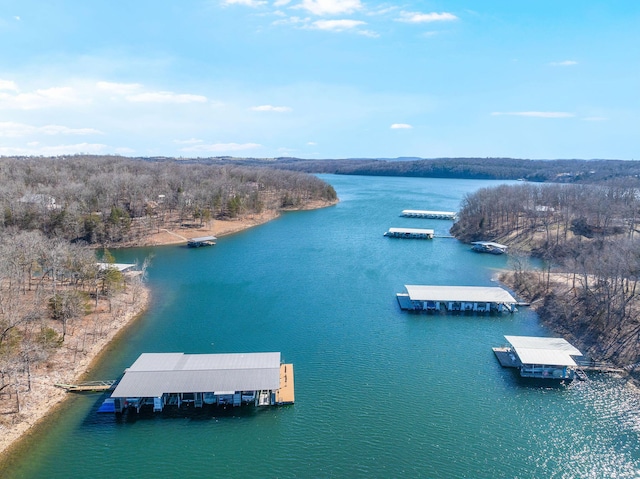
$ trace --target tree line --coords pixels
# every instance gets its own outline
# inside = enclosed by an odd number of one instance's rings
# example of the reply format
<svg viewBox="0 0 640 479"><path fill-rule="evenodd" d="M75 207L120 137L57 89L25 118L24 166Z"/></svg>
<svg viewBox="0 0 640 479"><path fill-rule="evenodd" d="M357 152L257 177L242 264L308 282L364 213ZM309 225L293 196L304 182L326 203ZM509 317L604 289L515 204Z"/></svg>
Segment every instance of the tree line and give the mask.
<svg viewBox="0 0 640 479"><path fill-rule="evenodd" d="M532 182L581 183L598 183L615 179L628 179L638 182L640 177L640 162L634 161L594 159L590 160L566 159L540 160L490 157L486 158L435 158L431 159L413 158L380 159L364 158L330 159L315 160L283 157L283 158L268 159L216 157L212 158L188 160L205 164L226 164L231 163L248 166L267 165L272 168L315 173L380 176L400 176L415 177L514 180L522 179Z"/></svg>
<svg viewBox="0 0 640 479"><path fill-rule="evenodd" d="M0 158L0 230L40 230L45 236L100 245L116 245L133 241L164 228L176 221L180 224L202 224L216 219L235 218L268 210L287 208L299 208L312 201L336 201L336 194L331 186L311 175L267 168L243 167L230 164L214 165L172 161L143 161L114 156L74 156L47 158Z"/></svg>
<svg viewBox="0 0 640 479"><path fill-rule="evenodd" d="M530 299L541 301L540 318L554 328L584 344L592 355L622 365L636 364L640 359L639 341L640 337L640 250L637 236L640 211L640 195L634 184L625 183L602 185L540 185L524 183L482 189L463 198L458 220L450 232L462 241L493 240L509 245L513 273L509 279L518 291ZM542 271L533 272L526 260L529 253L543 259L545 266Z"/></svg>

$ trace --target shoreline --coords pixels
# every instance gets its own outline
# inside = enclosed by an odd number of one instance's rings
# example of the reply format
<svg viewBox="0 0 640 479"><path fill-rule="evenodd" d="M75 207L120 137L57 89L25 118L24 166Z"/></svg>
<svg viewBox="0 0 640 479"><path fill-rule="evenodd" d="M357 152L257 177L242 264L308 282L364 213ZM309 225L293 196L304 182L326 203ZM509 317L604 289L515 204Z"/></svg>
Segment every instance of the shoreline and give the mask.
<svg viewBox="0 0 640 479"><path fill-rule="evenodd" d="M296 208L276 210L266 210L261 213L248 215L241 218L230 220L212 220L206 224L187 227L180 227L172 229L161 229L156 233L146 236L139 240L127 242L123 244L113 245L114 248L151 247L186 243L190 238L213 235L218 238L241 232L279 218L283 212L305 211L325 208L336 205L339 201L324 201L316 200L300 208Z"/></svg>
<svg viewBox="0 0 640 479"><path fill-rule="evenodd" d="M45 364L34 370L34 376L39 375L44 377L32 381L31 391L22 395L20 411L11 418L12 424L0 424L0 466L9 461L12 454L18 450L23 442L27 440L45 424L50 415L56 414L60 407L71 397L68 392L54 384L81 382L109 350L108 346L124 334L128 328L146 312L151 300L151 293L149 288L143 285L135 293L131 291L122 295L124 311L117 318L110 322L95 341L79 354L72 351L69 344L64 350L56 351L54 355L56 360L68 363L70 357L74 356L74 367L63 371L54 369L48 370ZM93 321L103 321L103 317Z"/></svg>
<svg viewBox="0 0 640 479"><path fill-rule="evenodd" d="M110 321L106 332L101 331L100 337L85 350L83 341L83 349L79 359L77 347L80 338L76 338L76 350L73 356L74 367L70 370L47 370L46 366L41 366L37 372L46 374L43 379L33 381L31 389L21 400L20 411L10 418L11 424L0 423L0 471L10 463L14 454L19 455L22 448L27 446L41 428L46 427L49 419L56 416L66 402L73 400L73 396L65 390L55 386L56 383L71 383L83 381L109 350L109 346L115 343L147 310L151 301L151 290L143 283L137 292L132 290L125 294L121 306L126 305L125 311ZM162 230L158 233L145 237L142 241L132 242L118 247L150 247L185 243L190 238L207 235L219 237L234 234L264 224L281 216L281 211L269 210L257 215L253 215L237 220L215 220L210 225L194 228L186 228L176 231ZM339 201L331 202L316 201L299 209L288 209L282 211L297 211L317 209L335 205ZM64 349L53 354L59 362L72 355L70 342ZM131 302L126 301L133 296Z"/></svg>

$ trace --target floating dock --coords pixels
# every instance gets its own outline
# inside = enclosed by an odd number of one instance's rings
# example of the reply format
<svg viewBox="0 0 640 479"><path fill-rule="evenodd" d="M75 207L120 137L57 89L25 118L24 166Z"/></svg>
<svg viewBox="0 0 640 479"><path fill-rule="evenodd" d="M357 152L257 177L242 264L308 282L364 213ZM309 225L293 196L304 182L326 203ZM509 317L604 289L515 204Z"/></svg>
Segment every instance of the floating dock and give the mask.
<svg viewBox="0 0 640 479"><path fill-rule="evenodd" d="M434 229L400 228L390 228L386 233L385 231L384 236L394 238L415 239L433 239L434 235Z"/></svg>
<svg viewBox="0 0 640 479"><path fill-rule="evenodd" d="M94 381L84 382L76 384L64 384L60 383L54 385L70 392L95 392L106 391L111 390L114 386L116 382L115 380L110 380L106 381Z"/></svg>
<svg viewBox="0 0 640 479"><path fill-rule="evenodd" d="M457 212L443 211L417 210L402 210L401 216L405 217L434 219L453 220L457 219Z"/></svg>
<svg viewBox="0 0 640 479"><path fill-rule="evenodd" d="M396 296L401 309L416 312L428 312L437 313L442 312L451 313L458 312L481 313L498 313L507 312L512 313L516 311L518 302L508 291L499 287L446 286L412 285L404 285L408 293L398 293Z"/></svg>
<svg viewBox="0 0 640 479"><path fill-rule="evenodd" d="M192 238L188 240L187 246L192 248L215 245L217 238L214 236L204 236L202 237L198 237Z"/></svg>
<svg viewBox="0 0 640 479"><path fill-rule="evenodd" d="M477 241L472 243L472 250L478 252L482 253L499 254L503 254L507 252L508 246L497 243L488 241Z"/></svg>
<svg viewBox="0 0 640 479"><path fill-rule="evenodd" d="M281 364L280 369L280 387L276 392L276 397L275 401L277 405L282 405L293 404L295 401L294 374L293 364Z"/></svg>
<svg viewBox="0 0 640 479"><path fill-rule="evenodd" d="M238 406L248 404L258 406L268 406L290 404L294 402L294 380L292 364L281 364L280 353L268 353L208 354L160 353L144 353L127 370L111 395L114 412L120 413L128 409L138 411L144 407L152 408L154 412L161 412L166 406L187 407L203 407L203 405Z"/></svg>
<svg viewBox="0 0 640 479"><path fill-rule="evenodd" d="M576 362L575 357L583 356L579 350L562 338L531 337L525 336L504 336L510 346L492 348L495 355L502 367L518 369L521 377L538 379L561 380L586 379L586 375Z"/></svg>

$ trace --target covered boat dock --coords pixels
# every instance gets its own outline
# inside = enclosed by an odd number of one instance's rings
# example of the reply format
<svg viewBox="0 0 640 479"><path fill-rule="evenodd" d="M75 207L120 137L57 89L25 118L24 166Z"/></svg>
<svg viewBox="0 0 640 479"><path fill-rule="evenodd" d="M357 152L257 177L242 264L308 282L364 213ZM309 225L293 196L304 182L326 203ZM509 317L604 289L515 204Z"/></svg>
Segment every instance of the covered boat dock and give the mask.
<svg viewBox="0 0 640 479"><path fill-rule="evenodd" d="M401 216L405 217L420 218L435 219L454 220L458 217L456 212L444 211L417 210L402 210Z"/></svg>
<svg viewBox="0 0 640 479"><path fill-rule="evenodd" d="M502 254L507 252L507 246L499 243L487 241L478 241L471 243L473 245L472 249L477 252L483 253L498 254Z"/></svg>
<svg viewBox="0 0 640 479"><path fill-rule="evenodd" d="M399 228L389 228L389 230L383 234L385 235L383 236L396 238L415 239L433 239L434 235L434 229Z"/></svg>
<svg viewBox="0 0 640 479"><path fill-rule="evenodd" d="M211 246L216 244L217 237L213 236L205 236L201 237L197 237L189 239L187 245L188 247L192 247Z"/></svg>
<svg viewBox="0 0 640 479"><path fill-rule="evenodd" d="M530 378L566 380L572 380L580 371L574 357L583 355L580 351L563 338L555 338L520 336L504 336L510 346L493 348L494 353L502 366L519 369L520 376Z"/></svg>
<svg viewBox="0 0 640 479"><path fill-rule="evenodd" d="M144 353L127 369L111 395L114 411L120 413L127 409L134 409L139 412L142 407L152 407L154 412L159 412L168 406L182 407L187 406L200 407L204 405L237 406L248 404L263 406L290 404L294 402L293 364L281 364L279 352L265 353L201 354L167 353Z"/></svg>
<svg viewBox="0 0 640 479"><path fill-rule="evenodd" d="M402 310L421 312L450 312L491 313L513 312L517 311L516 306L518 302L509 292L499 287L453 286L405 285L407 293L397 293L397 300Z"/></svg>

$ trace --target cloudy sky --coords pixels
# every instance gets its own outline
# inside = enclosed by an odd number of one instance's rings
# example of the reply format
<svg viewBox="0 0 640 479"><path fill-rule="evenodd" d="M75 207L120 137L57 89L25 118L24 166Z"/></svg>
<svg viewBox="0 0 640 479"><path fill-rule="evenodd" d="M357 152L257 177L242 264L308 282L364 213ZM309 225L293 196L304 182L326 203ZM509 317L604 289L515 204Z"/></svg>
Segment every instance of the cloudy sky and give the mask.
<svg viewBox="0 0 640 479"><path fill-rule="evenodd" d="M49 155L84 153L187 157L232 156L268 157L293 156L304 158L491 156L527 158L601 158L640 159L640 0L441 0L437 1L299 0L105 0L75 1L1 0L0 13L0 155Z"/></svg>

